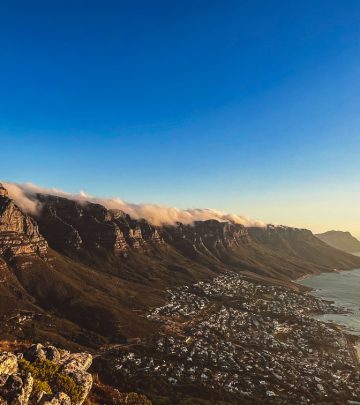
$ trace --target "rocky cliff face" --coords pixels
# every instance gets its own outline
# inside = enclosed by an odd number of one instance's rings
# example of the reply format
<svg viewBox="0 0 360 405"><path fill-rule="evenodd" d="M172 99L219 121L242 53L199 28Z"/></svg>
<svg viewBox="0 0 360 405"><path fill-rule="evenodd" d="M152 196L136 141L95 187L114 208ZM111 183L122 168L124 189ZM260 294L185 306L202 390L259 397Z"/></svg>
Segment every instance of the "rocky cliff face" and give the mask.
<svg viewBox="0 0 360 405"><path fill-rule="evenodd" d="M293 245L300 242L309 241L307 240L315 241L314 236L310 230L304 229L295 228L283 226L269 225L265 227L252 227L248 228L248 232L251 239L265 245L270 246L276 250L283 249L289 249Z"/></svg>
<svg viewBox="0 0 360 405"><path fill-rule="evenodd" d="M179 223L175 226L165 226L161 228L160 233L168 244L181 251L188 254L192 253L195 255L198 253L208 254L212 256L220 257L227 251L246 244L249 242L249 234L244 226L227 222L219 222L215 220L208 220L196 222L191 225L186 225Z"/></svg>
<svg viewBox="0 0 360 405"><path fill-rule="evenodd" d="M7 352L0 352L0 404L26 405L30 404L51 405L81 405L87 397L91 389L93 382L92 375L87 371L92 362L92 356L87 353L71 353L67 351L58 349L53 346L45 346L37 344L32 346L23 352L19 351L15 353Z"/></svg>
<svg viewBox="0 0 360 405"><path fill-rule="evenodd" d="M6 261L13 261L18 258L35 257L45 258L47 252L48 246L46 241L39 232L38 226L32 218L21 211L8 196L6 189L0 183L0 256L2 260L0 260L0 268L4 266Z"/></svg>
<svg viewBox="0 0 360 405"><path fill-rule="evenodd" d="M119 257L127 257L129 252L146 253L148 258L161 251L162 258L169 247L188 259L205 261L211 265L212 261L221 262L226 265L236 264L237 268L246 267L269 268L269 254L273 256L273 260L278 262L278 266L271 264L270 266L281 268L281 277L286 277L286 266L297 268L310 265L306 261L321 267L351 267L353 259L331 249L307 230L281 226L274 226L247 228L241 225L228 222L220 222L216 220L199 221L189 225L180 224L156 227L144 220L136 220L120 210L110 210L101 205L88 202L81 202L55 196L38 194L37 198L42 206L40 212L36 219L41 233L55 250L64 252L84 250L95 254L102 251L112 253ZM21 226L24 215L7 197L3 197L8 203L7 227L13 226L18 232L24 234ZM39 235L35 222L25 215L26 230L40 252L44 242ZM22 244L20 249L32 249L28 245ZM300 261L294 266L295 259ZM11 221L9 217L16 218ZM12 214L11 209L17 214ZM2 238L6 238L5 232ZM282 256L284 260L280 264Z"/></svg>
<svg viewBox="0 0 360 405"><path fill-rule="evenodd" d="M100 205L91 203L81 203L63 198L52 196L39 195L38 197L42 204L41 214L37 219L41 231L49 242L56 249L63 250L84 248L89 250L104 249L114 252L116 254L122 254L130 249L146 250L163 243L157 229L146 222L133 220L123 212L118 210L108 210L104 207Z"/></svg>
<svg viewBox="0 0 360 405"><path fill-rule="evenodd" d="M197 222L192 225L185 225L180 223L175 226L156 227L143 220L135 220L125 213L119 210L109 210L100 205L91 203L83 203L59 197L38 194L37 198L41 201L42 207L41 214L36 219L39 224L41 232L55 249L65 250L69 249L76 250L82 248L94 251L101 248L121 255L131 250L142 252L169 245L177 249L218 255L227 250L248 242L249 236L245 227L240 225L212 220Z"/></svg>

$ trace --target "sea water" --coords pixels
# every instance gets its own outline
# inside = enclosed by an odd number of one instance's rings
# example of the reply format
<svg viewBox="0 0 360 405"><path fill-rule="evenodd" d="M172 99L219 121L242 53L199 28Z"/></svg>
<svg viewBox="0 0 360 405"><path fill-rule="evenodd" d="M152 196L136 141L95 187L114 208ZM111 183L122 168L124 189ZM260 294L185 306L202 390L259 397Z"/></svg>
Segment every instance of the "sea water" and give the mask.
<svg viewBox="0 0 360 405"><path fill-rule="evenodd" d="M316 316L317 319L328 322L333 322L343 326L353 334L360 335L360 269L354 269L356 270L334 272L330 273L322 273L319 275L309 277L299 281L299 284L311 287L314 289L311 293L315 296L326 300L333 301L335 305L351 311L351 313L339 314L327 314Z"/></svg>

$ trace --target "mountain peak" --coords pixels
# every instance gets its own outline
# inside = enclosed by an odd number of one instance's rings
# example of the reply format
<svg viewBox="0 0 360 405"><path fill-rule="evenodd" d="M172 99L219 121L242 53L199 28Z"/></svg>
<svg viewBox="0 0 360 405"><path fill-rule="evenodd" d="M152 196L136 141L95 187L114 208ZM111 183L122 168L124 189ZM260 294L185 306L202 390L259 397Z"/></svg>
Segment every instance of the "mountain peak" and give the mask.
<svg viewBox="0 0 360 405"><path fill-rule="evenodd" d="M346 231L339 231L334 230L319 234L315 235L324 242L331 246L344 251L351 253L356 253L360 252L360 241L353 236L350 232Z"/></svg>
<svg viewBox="0 0 360 405"><path fill-rule="evenodd" d="M0 183L0 197L5 198L3 197L8 198L8 192L6 188L1 184L3 183Z"/></svg>
<svg viewBox="0 0 360 405"><path fill-rule="evenodd" d="M6 189L0 182L0 253L6 260L11 261L30 256L35 257L46 257L48 246L46 241L39 232L37 224L33 218L26 214L10 199Z"/></svg>

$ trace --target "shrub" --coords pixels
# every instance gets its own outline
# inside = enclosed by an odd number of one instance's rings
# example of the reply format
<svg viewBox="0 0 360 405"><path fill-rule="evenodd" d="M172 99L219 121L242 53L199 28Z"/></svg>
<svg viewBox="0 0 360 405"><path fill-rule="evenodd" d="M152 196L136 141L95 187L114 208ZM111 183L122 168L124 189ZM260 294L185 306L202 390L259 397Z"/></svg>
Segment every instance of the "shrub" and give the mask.
<svg viewBox="0 0 360 405"><path fill-rule="evenodd" d="M59 392L63 392L68 395L73 403L79 402L82 396L82 392L81 387L78 386L71 377L65 374L61 373L60 369L58 365L48 360L38 361L31 363L25 359L19 360L19 367L20 373L24 376L30 373L34 379L34 383L33 394L34 396L43 391L49 394Z"/></svg>
<svg viewBox="0 0 360 405"><path fill-rule="evenodd" d="M51 388L47 382L46 381L42 381L34 378L33 386L33 390L32 392L34 396L40 393L40 392L44 392L47 394L52 394L52 392Z"/></svg>

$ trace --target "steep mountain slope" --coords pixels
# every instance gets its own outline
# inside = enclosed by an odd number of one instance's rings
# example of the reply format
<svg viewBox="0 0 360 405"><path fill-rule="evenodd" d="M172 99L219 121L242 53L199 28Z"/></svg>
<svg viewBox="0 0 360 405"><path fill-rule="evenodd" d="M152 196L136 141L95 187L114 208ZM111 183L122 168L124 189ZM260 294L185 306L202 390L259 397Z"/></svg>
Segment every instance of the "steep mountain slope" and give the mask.
<svg viewBox="0 0 360 405"><path fill-rule="evenodd" d="M155 227L144 220L135 220L120 210L109 210L98 204L78 202L64 198L45 195L37 195L42 206L38 216L32 218L22 212L9 198L5 189L0 187L0 316L2 320L1 336L23 337L28 334L43 341L50 337L53 343L91 347L113 342L121 342L130 337L145 336L157 328L157 324L141 316L147 307L161 305L168 287L210 278L221 272L230 270L288 285L291 279L310 272L328 271L335 267L346 269L360 266L360 258L334 249L322 242L309 231L283 227L249 228L229 222L219 222L215 220L196 222L192 225L178 224L174 226ZM24 313L26 320L19 324L16 320L23 319Z"/></svg>
<svg viewBox="0 0 360 405"><path fill-rule="evenodd" d="M88 250L101 248L120 254L129 250L130 248L146 250L149 244L157 245L161 245L162 241L156 229L145 221L135 221L123 212L118 210L108 210L104 207L98 204L81 204L75 201L59 197L42 195L38 195L38 199L43 204L41 214L37 219L43 233L50 243L55 246L60 250L84 248Z"/></svg>
<svg viewBox="0 0 360 405"><path fill-rule="evenodd" d="M134 220L120 210L108 210L101 205L90 203L85 204L59 197L44 195L37 195L42 204L42 211L37 219L42 233L54 249L83 260L86 255L95 258L112 255L118 259L113 262L115 266L124 266L130 253L136 253L150 262L159 257L164 264L171 257L171 265L183 269L183 273L190 272L195 279L198 277L197 271L193 272L191 268L195 263L215 271L230 267L240 271L249 270L268 276L278 277L287 280L307 272L326 270L336 267L343 268L352 268L358 264L358 260L351 256L333 249L319 240L309 230L270 226L263 228L246 228L242 225L214 220L200 221L187 225L179 223L174 226L155 227L144 220ZM142 266L138 265L135 273L140 274ZM160 277L167 277L164 273ZM172 257L176 252L176 258Z"/></svg>
<svg viewBox="0 0 360 405"><path fill-rule="evenodd" d="M40 234L36 222L28 216L23 214L21 211L8 196L7 190L0 184L0 255L10 261L16 264L20 264L19 258L35 258L40 257L45 258L48 246L46 241ZM26 265L25 261L20 265Z"/></svg>
<svg viewBox="0 0 360 405"><path fill-rule="evenodd" d="M343 252L334 249L314 236L311 231L304 229L300 229L281 226L275 227L271 225L265 228L249 228L249 232L253 240L265 245L273 251L300 260L313 264L314 268L322 267L326 267L331 269L336 268L340 269L353 268L358 265L358 260L353 261L353 256Z"/></svg>
<svg viewBox="0 0 360 405"><path fill-rule="evenodd" d="M246 228L240 225L229 223L220 223L216 221L206 221L192 225L184 225L180 224L176 227L166 227L159 231L166 242L188 257L195 261L209 264L210 257L212 263L216 262L237 271L248 271L262 276L285 280L293 279L307 273L330 270L336 267L345 269L357 266L360 262L351 255L335 250L319 240L309 230L291 228L282 226L276 227L270 225L266 227Z"/></svg>
<svg viewBox="0 0 360 405"><path fill-rule="evenodd" d="M321 240L331 246L337 249L342 250L349 253L356 253L360 252L360 241L355 238L350 232L334 231L329 231L324 233L315 235Z"/></svg>

